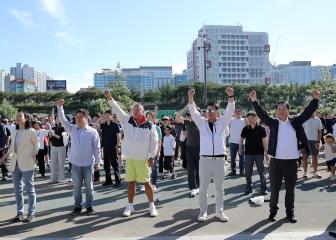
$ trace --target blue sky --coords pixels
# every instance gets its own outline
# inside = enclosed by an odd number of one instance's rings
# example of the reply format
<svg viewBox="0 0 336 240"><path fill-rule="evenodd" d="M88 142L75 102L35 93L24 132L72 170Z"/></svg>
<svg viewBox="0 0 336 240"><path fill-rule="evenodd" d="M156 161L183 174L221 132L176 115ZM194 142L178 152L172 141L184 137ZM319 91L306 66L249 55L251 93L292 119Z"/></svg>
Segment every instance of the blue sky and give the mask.
<svg viewBox="0 0 336 240"><path fill-rule="evenodd" d="M14 66L16 62L26 63L37 68L55 78L68 80L69 91L74 91L93 84L93 73L104 67L114 68L119 61L122 67L137 67L141 65L172 65L175 72L179 72L186 67L186 53L203 24L228 25L241 24L245 31L264 31L269 33L269 39L271 46L270 60L274 59L277 64L284 63L295 60L311 60L314 65L328 65L336 63L336 0L258 0L254 1L246 0L141 0L77 0L1 0L0 17L0 68L9 71L9 66ZM274 53L276 42L280 38L276 54Z"/></svg>

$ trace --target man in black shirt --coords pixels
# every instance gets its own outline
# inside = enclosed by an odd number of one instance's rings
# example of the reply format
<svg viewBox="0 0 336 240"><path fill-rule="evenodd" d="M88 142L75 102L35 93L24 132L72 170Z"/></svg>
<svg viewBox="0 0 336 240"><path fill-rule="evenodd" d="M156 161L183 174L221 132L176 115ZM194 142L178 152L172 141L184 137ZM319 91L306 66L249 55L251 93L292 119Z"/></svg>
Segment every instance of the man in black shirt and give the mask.
<svg viewBox="0 0 336 240"><path fill-rule="evenodd" d="M263 162L265 153L267 159L268 159L267 152L267 140L265 128L258 124L257 119L256 113L252 112L247 113L248 125L244 127L241 133L241 137L239 147L239 153L242 153L243 143L245 139L245 160L246 186L245 195L252 193L252 181L253 167L254 163L256 164L258 173L260 177L261 187L260 185L262 195L267 195L266 189L267 189L266 185L266 181L264 169L264 164Z"/></svg>
<svg viewBox="0 0 336 240"><path fill-rule="evenodd" d="M113 120L113 116L111 110L107 110L104 114L93 126L97 129L101 129L102 133L102 145L104 157L104 168L106 176L106 180L103 186L112 185L111 170L110 166L112 165L114 171L115 181L115 185L116 187L120 186L120 172L118 160L118 154L121 142L120 143L121 139L119 125ZM106 120L103 122L103 118Z"/></svg>
<svg viewBox="0 0 336 240"><path fill-rule="evenodd" d="M0 124L0 158L6 153L6 149L9 145L10 136L10 132L8 128L5 125L6 123L3 119ZM2 175L2 179L3 181L7 180L8 172L8 170L6 166L6 164L5 162L1 164Z"/></svg>

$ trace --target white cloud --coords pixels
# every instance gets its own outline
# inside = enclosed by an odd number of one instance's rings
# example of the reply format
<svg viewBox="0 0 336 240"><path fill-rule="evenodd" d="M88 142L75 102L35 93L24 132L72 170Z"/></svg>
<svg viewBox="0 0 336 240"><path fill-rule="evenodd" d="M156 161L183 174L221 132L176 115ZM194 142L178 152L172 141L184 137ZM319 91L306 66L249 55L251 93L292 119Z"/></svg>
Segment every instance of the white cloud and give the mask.
<svg viewBox="0 0 336 240"><path fill-rule="evenodd" d="M18 10L16 9L11 9L10 12L10 14L14 16L17 20L26 26L33 26L34 24L32 17L33 16L30 12Z"/></svg>
<svg viewBox="0 0 336 240"><path fill-rule="evenodd" d="M70 32L64 31L54 32L53 36L59 40L59 41L57 44L58 48L62 50L64 50L67 45L71 46L72 47L79 47L79 42L76 38L76 37L71 34Z"/></svg>
<svg viewBox="0 0 336 240"><path fill-rule="evenodd" d="M58 23L59 24L64 26L68 24L68 18L65 12L64 6L63 5L60 0L39 0L40 5L45 12L49 14L52 18L56 19Z"/></svg>

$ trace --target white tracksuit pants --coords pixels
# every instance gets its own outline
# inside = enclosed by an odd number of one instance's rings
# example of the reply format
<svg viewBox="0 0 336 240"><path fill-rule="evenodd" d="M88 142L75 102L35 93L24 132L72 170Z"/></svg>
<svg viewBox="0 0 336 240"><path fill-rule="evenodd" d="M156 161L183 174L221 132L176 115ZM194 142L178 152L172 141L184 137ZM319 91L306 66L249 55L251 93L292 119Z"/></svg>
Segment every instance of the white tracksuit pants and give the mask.
<svg viewBox="0 0 336 240"><path fill-rule="evenodd" d="M50 167L51 175L50 180L54 182L58 181L61 182L64 180L65 171L64 166L66 158L66 147L62 146L61 147L57 147L51 146L50 159Z"/></svg>
<svg viewBox="0 0 336 240"><path fill-rule="evenodd" d="M224 186L225 174L226 170L224 157L217 159L213 159L200 156L199 169L200 186L199 191L199 197L200 213L206 213L208 208L207 200L208 196L208 188L210 184L212 177L215 185L216 197L216 211L219 212L224 210Z"/></svg>

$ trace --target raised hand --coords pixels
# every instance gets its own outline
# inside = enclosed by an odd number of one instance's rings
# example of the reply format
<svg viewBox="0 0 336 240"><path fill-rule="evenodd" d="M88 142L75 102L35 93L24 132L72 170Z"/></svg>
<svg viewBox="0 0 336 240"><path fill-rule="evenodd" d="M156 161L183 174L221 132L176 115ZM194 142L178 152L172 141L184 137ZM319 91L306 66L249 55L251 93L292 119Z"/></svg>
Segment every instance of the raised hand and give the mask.
<svg viewBox="0 0 336 240"><path fill-rule="evenodd" d="M319 91L315 89L313 92L313 96L314 98L319 100L320 98L320 92Z"/></svg>
<svg viewBox="0 0 336 240"><path fill-rule="evenodd" d="M188 96L191 97L193 97L195 94L195 89L190 89L188 92Z"/></svg>
<svg viewBox="0 0 336 240"><path fill-rule="evenodd" d="M256 96L256 92L257 91L253 90L249 93L249 97L251 101L256 101L257 97Z"/></svg>
<svg viewBox="0 0 336 240"><path fill-rule="evenodd" d="M56 101L56 105L59 107L63 106L65 102L65 100L64 99L60 99Z"/></svg>
<svg viewBox="0 0 336 240"><path fill-rule="evenodd" d="M112 97L109 90L105 90L104 92L104 96L105 96L107 100L112 100Z"/></svg>
<svg viewBox="0 0 336 240"><path fill-rule="evenodd" d="M233 96L234 95L234 91L233 88L230 87L226 87L225 91L228 97L229 96Z"/></svg>

